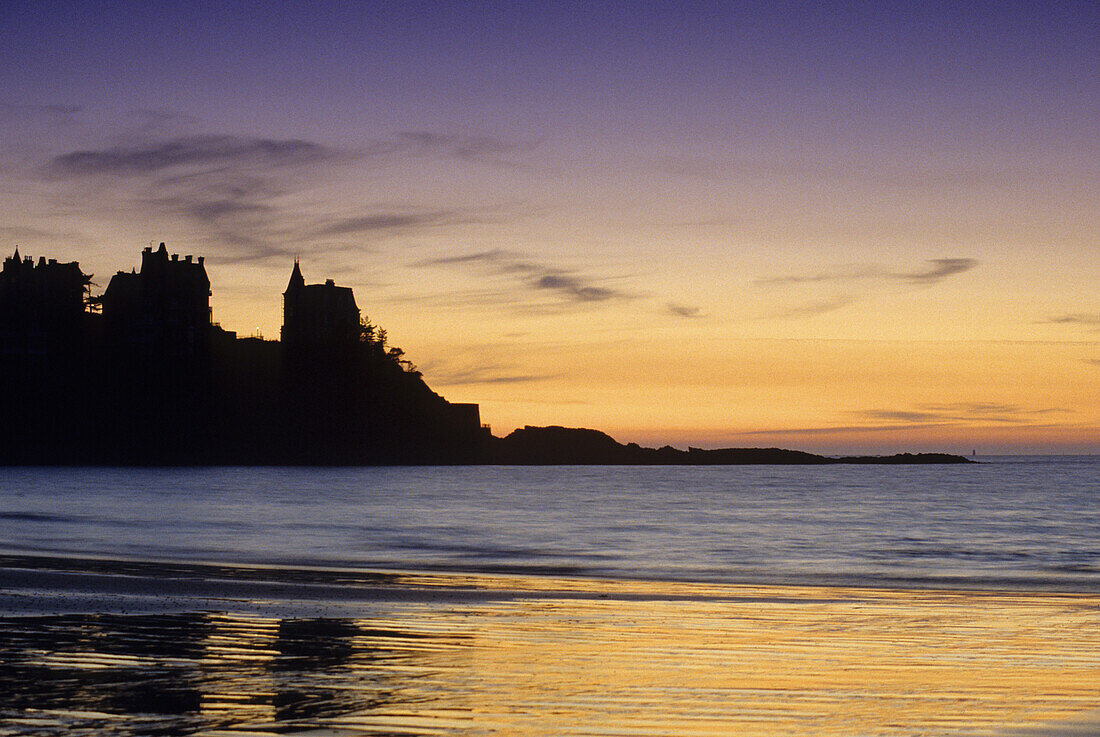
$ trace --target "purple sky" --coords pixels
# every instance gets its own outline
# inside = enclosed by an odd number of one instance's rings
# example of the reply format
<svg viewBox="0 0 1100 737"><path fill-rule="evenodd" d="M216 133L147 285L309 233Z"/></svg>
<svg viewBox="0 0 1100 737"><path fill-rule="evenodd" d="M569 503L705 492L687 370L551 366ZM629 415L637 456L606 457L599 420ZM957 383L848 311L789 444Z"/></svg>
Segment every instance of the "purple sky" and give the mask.
<svg viewBox="0 0 1100 737"><path fill-rule="evenodd" d="M926 433L929 448L953 443L1011 449L1100 448L1099 307L1100 3L1075 3L424 3L86 3L0 2L0 247L80 261L102 287L115 269L128 269L149 241L208 257L217 319L241 333L278 334L280 293L295 254L310 280L337 277L450 399L478 402L495 427L556 422L604 427L627 439L723 444L772 442L850 451ZM707 357L689 379L672 380L686 356ZM1013 346L997 365L983 364L984 345Z"/></svg>

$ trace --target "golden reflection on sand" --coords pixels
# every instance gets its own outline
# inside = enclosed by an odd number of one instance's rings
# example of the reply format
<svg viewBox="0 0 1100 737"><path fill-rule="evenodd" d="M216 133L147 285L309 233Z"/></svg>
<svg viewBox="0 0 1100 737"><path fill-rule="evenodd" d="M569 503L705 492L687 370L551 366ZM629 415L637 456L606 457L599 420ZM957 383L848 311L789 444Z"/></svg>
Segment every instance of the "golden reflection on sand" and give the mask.
<svg viewBox="0 0 1100 737"><path fill-rule="evenodd" d="M24 688L22 705L0 734L131 734L137 725L173 726L187 734L468 735L834 735L846 737L940 735L1097 734L1089 725L1061 733L1043 725L1089 718L1100 703L1100 597L1088 595L885 590L829 587L751 586L563 580L493 576L441 576L415 582L439 593L414 599L364 602L358 616L300 618L212 613L0 619L11 688ZM147 707L153 694L161 701L155 714Z"/></svg>
<svg viewBox="0 0 1100 737"><path fill-rule="evenodd" d="M802 587L729 587L609 583L621 596L626 588L645 598L550 598L456 607L448 614L472 639L461 660L444 657L428 666L438 674L426 688L442 709L471 709L477 723L496 734L535 735L578 734L605 735L848 735L991 734L1011 728L1068 719L1100 704L1100 600L1087 596L893 591ZM382 726L376 716L362 718L358 724Z"/></svg>

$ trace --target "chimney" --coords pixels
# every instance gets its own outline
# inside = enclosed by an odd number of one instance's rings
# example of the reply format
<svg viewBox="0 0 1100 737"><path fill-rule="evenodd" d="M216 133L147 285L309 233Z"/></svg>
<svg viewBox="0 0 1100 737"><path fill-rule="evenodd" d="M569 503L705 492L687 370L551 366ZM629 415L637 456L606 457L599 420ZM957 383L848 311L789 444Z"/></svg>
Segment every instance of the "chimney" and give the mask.
<svg viewBox="0 0 1100 737"><path fill-rule="evenodd" d="M197 260L197 262L200 266L204 264L204 256L199 256Z"/></svg>
<svg viewBox="0 0 1100 737"><path fill-rule="evenodd" d="M328 279L325 281L325 285L330 287L335 286L334 280L332 279Z"/></svg>
<svg viewBox="0 0 1100 737"><path fill-rule="evenodd" d="M186 263L192 263L193 256L191 255L186 255L185 258Z"/></svg>
<svg viewBox="0 0 1100 737"><path fill-rule="evenodd" d="M57 259L49 259L48 263L51 265L55 265L58 263Z"/></svg>
<svg viewBox="0 0 1100 737"><path fill-rule="evenodd" d="M178 261L178 254L172 254L171 257L171 261L176 262Z"/></svg>

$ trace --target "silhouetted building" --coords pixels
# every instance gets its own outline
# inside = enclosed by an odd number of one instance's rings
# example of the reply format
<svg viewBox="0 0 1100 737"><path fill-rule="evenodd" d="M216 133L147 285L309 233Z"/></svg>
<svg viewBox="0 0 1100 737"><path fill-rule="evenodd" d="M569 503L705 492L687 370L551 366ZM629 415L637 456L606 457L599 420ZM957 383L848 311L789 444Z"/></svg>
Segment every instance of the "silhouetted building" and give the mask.
<svg viewBox="0 0 1100 737"><path fill-rule="evenodd" d="M181 261L176 253L169 256L165 244L161 243L157 251L148 246L143 250L141 269L137 272L119 272L113 277L101 298L105 338L108 345L114 351L132 351L139 357L155 357L159 359L186 359L204 356L208 352L211 326L210 311L210 285L202 256L195 260L189 254Z"/></svg>
<svg viewBox="0 0 1100 737"><path fill-rule="evenodd" d="M85 296L91 276L83 274L77 262L60 263L55 259L40 258L36 265L31 257L21 259L17 248L13 256L5 259L0 276L0 353L7 356L30 357L73 353L79 350L83 342Z"/></svg>
<svg viewBox="0 0 1100 737"><path fill-rule="evenodd" d="M448 403L450 416L450 420L459 428L482 428L479 403Z"/></svg>
<svg viewBox="0 0 1100 737"><path fill-rule="evenodd" d="M451 404L432 391L398 348L386 346L384 331L362 326L352 290L329 281L307 286L296 261L284 298L283 342L238 337L211 322L209 281L203 259L170 255L164 243L143 250L140 270L116 273L100 298L85 300L89 280L76 264L9 257L0 272L0 380L7 397L0 405L0 463L134 464L259 463L339 464L388 463L471 463L482 457L490 437L480 420L477 404ZM101 315L88 310L87 305L99 305Z"/></svg>
<svg viewBox="0 0 1100 737"><path fill-rule="evenodd" d="M356 343L360 337L360 314L351 288L336 286L333 280L328 280L323 284L306 285L300 270L299 263L295 260L292 272L284 297L284 321L281 333L282 344L290 349L307 345L319 345L326 346Z"/></svg>

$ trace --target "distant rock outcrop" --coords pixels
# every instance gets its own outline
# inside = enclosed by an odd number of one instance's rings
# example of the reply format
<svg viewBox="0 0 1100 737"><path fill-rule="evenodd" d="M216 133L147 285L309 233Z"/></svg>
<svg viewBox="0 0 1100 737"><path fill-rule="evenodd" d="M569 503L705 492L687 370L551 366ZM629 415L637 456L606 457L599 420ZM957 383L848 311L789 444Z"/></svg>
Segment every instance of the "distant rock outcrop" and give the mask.
<svg viewBox="0 0 1100 737"><path fill-rule="evenodd" d="M525 426L502 438L493 438L488 447L487 462L504 465L748 465L752 464L787 465L868 464L916 464L971 463L965 457L946 454L901 454L890 456L855 456L835 458L799 451L774 448L730 448L709 450L689 447L686 451L667 446L657 449L643 447L633 443L622 445L605 433L597 430L556 426L542 427Z"/></svg>

